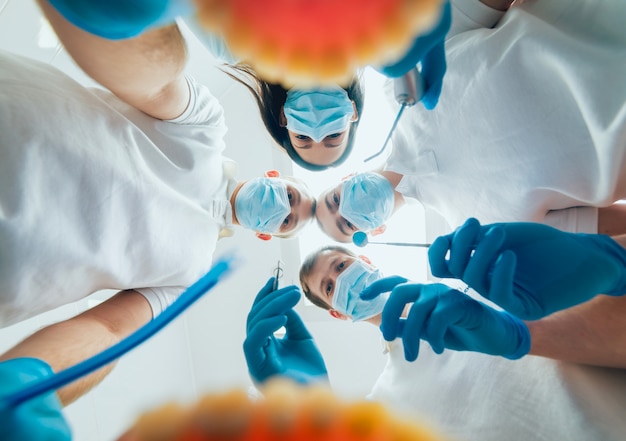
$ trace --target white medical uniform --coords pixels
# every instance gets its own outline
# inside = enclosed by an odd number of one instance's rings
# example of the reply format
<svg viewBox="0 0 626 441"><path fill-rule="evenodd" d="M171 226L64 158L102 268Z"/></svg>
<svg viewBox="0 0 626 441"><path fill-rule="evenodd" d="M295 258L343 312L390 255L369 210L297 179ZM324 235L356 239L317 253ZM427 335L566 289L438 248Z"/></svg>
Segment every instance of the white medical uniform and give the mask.
<svg viewBox="0 0 626 441"><path fill-rule="evenodd" d="M626 371L595 368L556 362L546 358L530 356L514 361L478 353L446 350L440 355L435 354L427 343L422 342L418 359L412 363L405 361L401 339L391 342L386 366L368 398L380 401L404 415L421 420L449 436L451 441L553 441L557 440L580 441L606 441L622 439L626 424L622 419L626 407Z"/></svg>
<svg viewBox="0 0 626 441"><path fill-rule="evenodd" d="M178 294L209 269L220 232L230 224L231 209L228 198L233 183L229 169L234 165L223 158L225 123L221 106L206 88L189 79L191 101L184 114L172 121L156 120L127 105L108 92L100 89L87 89L51 66L7 53L0 53L0 326L5 326L84 297L101 289L136 289L149 300L155 316Z"/></svg>
<svg viewBox="0 0 626 441"><path fill-rule="evenodd" d="M405 175L396 189L406 196L418 199L426 208L438 212L454 228L472 216L484 223L507 221L527 221L544 222L567 231L597 232L597 208L626 197L626 3L621 0L551 0L529 1L504 13L493 10L476 0L454 0L453 25L446 42L448 67L439 103L433 111L425 110L420 103L405 112L393 138L393 150L385 168Z"/></svg>

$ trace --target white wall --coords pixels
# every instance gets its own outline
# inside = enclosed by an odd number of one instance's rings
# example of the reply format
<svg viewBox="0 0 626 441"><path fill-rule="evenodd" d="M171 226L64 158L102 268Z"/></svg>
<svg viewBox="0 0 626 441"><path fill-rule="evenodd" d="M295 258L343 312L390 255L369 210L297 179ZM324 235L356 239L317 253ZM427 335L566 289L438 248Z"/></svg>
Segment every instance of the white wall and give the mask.
<svg viewBox="0 0 626 441"><path fill-rule="evenodd" d="M270 275L277 260L281 259L288 265L284 283L296 283L300 257L316 246L330 241L312 226L308 230L306 239L260 241L247 231L239 229L234 237L221 241L216 254L233 249L246 256L246 261L237 272L156 337L123 358L102 384L65 410L77 441L112 441L140 412L169 400L189 401L203 393L233 387L251 386L241 348L245 335L245 319L254 296ZM350 172L368 168L358 161L327 174L308 174L292 168L289 159L274 146L265 132L252 99L245 90L219 71L206 51L191 36L190 41L191 56L190 71L199 81L208 85L223 104L229 129L226 154L240 163L238 178L244 179L260 175L263 171L274 168L285 174L297 173L307 179L316 194ZM334 321L324 312L302 302L298 307L325 356L334 389L344 396L361 397L367 393L384 364L377 329L369 325ZM76 66L41 23L41 16L33 0L0 0L0 48L48 62L88 85L93 84ZM380 249L370 246L366 252L387 274L400 273L422 281L426 274L424 252L416 249ZM102 292L76 304L70 305L0 331L0 351L4 351L25 336L44 325L72 316L113 293ZM391 115L376 112L377 104L371 104L365 113L357 149L362 158L378 149L390 125ZM396 222L411 221L410 233L401 228L390 228L385 238L391 240L405 239L419 241L425 238L420 206L414 205L404 209ZM389 258L390 252L403 263L396 267ZM380 99L374 91L366 99ZM378 131L367 131L366 126L379 127Z"/></svg>

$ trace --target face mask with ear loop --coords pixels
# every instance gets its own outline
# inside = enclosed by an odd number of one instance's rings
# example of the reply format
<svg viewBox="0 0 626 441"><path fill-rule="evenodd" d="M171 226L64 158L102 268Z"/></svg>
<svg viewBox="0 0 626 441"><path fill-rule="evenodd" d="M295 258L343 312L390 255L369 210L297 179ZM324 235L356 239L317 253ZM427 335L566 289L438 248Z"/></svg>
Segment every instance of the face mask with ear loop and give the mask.
<svg viewBox="0 0 626 441"><path fill-rule="evenodd" d="M346 91L338 86L330 86L322 89L302 90L292 89L287 92L287 97L283 109L287 123L286 128L295 133L307 136L316 142L320 142L327 136L345 131L348 127L354 114L354 107Z"/></svg>
<svg viewBox="0 0 626 441"><path fill-rule="evenodd" d="M239 224L248 229L262 233L277 233L286 217L290 214L291 208L286 185L281 181L275 178L256 178L248 181L241 187L235 199L235 214Z"/></svg>
<svg viewBox="0 0 626 441"><path fill-rule="evenodd" d="M364 300L360 298L360 293L369 285L383 277L382 273L378 269L374 269L360 259L357 259L337 277L336 284L332 301L332 307L343 314L350 316L353 321L361 321L372 317L382 312L389 295L388 293L382 294L371 300Z"/></svg>
<svg viewBox="0 0 626 441"><path fill-rule="evenodd" d="M357 174L345 180L341 187L339 210L340 215L362 231L370 231L383 225L393 212L395 203L394 198L394 188L387 178L377 173L371 172Z"/></svg>

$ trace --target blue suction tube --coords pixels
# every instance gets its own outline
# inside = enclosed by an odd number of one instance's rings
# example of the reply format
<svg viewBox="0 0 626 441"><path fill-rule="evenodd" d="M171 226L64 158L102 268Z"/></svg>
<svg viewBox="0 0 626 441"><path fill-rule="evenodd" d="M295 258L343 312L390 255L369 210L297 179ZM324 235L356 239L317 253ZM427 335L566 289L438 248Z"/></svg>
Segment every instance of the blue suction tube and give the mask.
<svg viewBox="0 0 626 441"><path fill-rule="evenodd" d="M51 376L28 385L22 389L0 399L3 405L15 407L28 400L37 396L62 387L114 361L151 337L177 317L196 301L217 284L233 268L234 256L220 258L207 273L186 290L167 308L158 316L118 343L91 357Z"/></svg>

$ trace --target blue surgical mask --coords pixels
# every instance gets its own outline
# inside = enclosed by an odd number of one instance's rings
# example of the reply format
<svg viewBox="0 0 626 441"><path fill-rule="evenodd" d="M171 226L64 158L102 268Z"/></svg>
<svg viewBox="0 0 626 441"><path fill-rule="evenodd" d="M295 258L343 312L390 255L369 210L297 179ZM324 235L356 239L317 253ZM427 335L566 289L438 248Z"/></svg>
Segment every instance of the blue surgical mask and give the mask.
<svg viewBox="0 0 626 441"><path fill-rule="evenodd" d="M383 225L386 220L391 216L394 208L394 189L388 179L378 173L370 172L360 173L345 180L342 184L340 196L339 211L340 215L362 231L369 231Z"/></svg>
<svg viewBox="0 0 626 441"><path fill-rule="evenodd" d="M367 286L383 277L379 270L371 268L360 259L357 259L337 277L332 303L332 307L336 310L344 314L352 317L353 321L361 321L372 317L380 313L383 309L389 294L382 294L371 300L362 300L359 295Z"/></svg>
<svg viewBox="0 0 626 441"><path fill-rule="evenodd" d="M287 129L295 133L308 136L316 142L320 142L328 135L345 131L348 127L354 112L353 104L345 90L338 86L331 86L327 88L311 90L288 90L287 98L283 108L287 123Z"/></svg>
<svg viewBox="0 0 626 441"><path fill-rule="evenodd" d="M256 178L248 181L241 187L235 199L235 214L238 221L243 227L262 233L277 233L285 218L290 214L291 210L287 189L285 183L275 178Z"/></svg>

